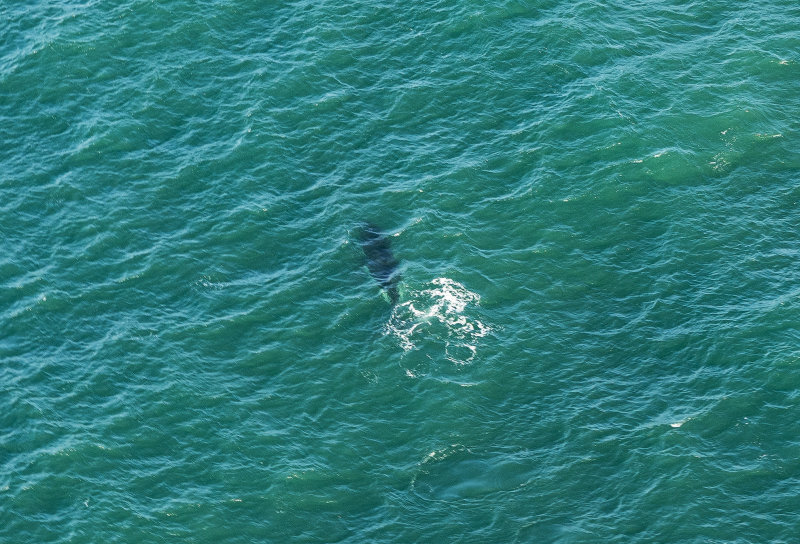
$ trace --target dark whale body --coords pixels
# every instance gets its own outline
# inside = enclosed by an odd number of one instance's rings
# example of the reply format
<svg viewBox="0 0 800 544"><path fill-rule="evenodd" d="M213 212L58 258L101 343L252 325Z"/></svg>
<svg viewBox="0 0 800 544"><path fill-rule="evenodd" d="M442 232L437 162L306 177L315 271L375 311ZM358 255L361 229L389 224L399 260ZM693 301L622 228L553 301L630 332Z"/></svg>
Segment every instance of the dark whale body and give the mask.
<svg viewBox="0 0 800 544"><path fill-rule="evenodd" d="M399 298L397 287L400 277L397 271L398 262L392 252L389 239L377 226L371 223L364 223L359 230L358 236L365 256L368 269L373 277L387 293L392 305L396 304Z"/></svg>

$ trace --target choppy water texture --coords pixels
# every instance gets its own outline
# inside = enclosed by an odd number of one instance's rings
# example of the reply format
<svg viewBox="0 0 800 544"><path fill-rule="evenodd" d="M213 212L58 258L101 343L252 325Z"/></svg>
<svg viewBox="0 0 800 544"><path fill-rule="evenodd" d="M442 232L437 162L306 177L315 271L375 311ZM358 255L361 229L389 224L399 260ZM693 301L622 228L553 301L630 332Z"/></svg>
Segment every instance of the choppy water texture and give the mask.
<svg viewBox="0 0 800 544"><path fill-rule="evenodd" d="M800 529L800 211L800 9L796 1L689 1L313 2L207 1L27 2L7 0L0 4L0 536L2 542L560 542L794 542ZM381 226L397 263L399 301L393 306L369 272L354 229L366 222Z"/></svg>

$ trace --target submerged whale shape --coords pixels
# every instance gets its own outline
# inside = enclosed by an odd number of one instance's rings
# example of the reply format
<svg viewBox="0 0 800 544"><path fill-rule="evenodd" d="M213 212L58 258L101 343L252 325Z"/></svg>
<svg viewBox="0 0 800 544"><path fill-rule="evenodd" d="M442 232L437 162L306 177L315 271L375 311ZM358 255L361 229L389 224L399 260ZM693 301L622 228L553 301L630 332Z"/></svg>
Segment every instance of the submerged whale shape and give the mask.
<svg viewBox="0 0 800 544"><path fill-rule="evenodd" d="M388 237L375 225L371 223L364 223L359 230L358 236L366 259L366 263L370 273L386 292L392 305L396 304L399 298L397 287L400 277L397 271L398 262L393 254Z"/></svg>

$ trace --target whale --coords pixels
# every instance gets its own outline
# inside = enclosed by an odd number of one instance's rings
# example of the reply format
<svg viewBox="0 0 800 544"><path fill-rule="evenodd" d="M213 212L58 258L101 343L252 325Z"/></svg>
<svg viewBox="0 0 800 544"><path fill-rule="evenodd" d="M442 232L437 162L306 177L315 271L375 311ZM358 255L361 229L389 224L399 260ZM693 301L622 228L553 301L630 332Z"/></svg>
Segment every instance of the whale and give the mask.
<svg viewBox="0 0 800 544"><path fill-rule="evenodd" d="M390 302L393 306L399 301L399 295L397 286L400 279L400 275L397 269L399 264L392 251L389 238L382 230L373 223L365 222L358 228L358 238L365 257L367 267L371 275L382 288L388 296Z"/></svg>

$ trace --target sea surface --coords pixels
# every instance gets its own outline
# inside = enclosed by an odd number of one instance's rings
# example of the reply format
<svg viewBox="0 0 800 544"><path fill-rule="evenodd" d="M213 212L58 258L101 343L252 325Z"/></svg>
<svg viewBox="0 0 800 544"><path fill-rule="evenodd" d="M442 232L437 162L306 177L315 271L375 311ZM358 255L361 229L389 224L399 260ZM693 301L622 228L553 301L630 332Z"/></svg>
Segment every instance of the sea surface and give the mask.
<svg viewBox="0 0 800 544"><path fill-rule="evenodd" d="M532 0L468 1L0 0L0 542L5 543L638 543L791 543L800 535L800 4L795 0ZM397 303L372 275L358 232L373 224L396 262Z"/></svg>

